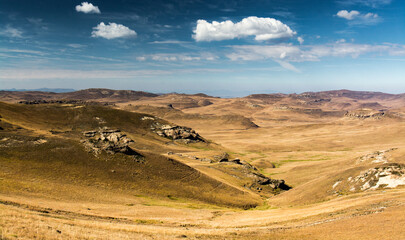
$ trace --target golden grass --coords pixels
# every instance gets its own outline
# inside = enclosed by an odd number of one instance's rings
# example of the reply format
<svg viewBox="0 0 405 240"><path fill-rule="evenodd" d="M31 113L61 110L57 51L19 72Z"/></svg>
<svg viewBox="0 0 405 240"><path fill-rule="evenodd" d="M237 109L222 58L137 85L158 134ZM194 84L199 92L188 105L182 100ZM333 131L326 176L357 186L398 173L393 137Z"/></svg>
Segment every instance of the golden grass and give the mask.
<svg viewBox="0 0 405 240"><path fill-rule="evenodd" d="M94 127L92 118L86 117L86 110L106 119L112 126L127 129L129 137L143 139L133 144L147 154L165 155L169 150L201 157L209 157L223 151L248 162L261 164L261 172L273 178L284 179L293 189L272 197L260 199L257 195L242 187L244 179L233 172L232 166L217 168L213 165L186 158L173 157L184 166L180 172L196 170L206 176L194 182L190 181L161 183L155 186L147 185L146 181L134 183L135 179L128 177L118 178L104 172L112 166L102 163L103 168L88 169L85 174L80 173L81 164L64 166L66 171L40 172L40 169L57 169L57 160L48 167L36 161L23 162L23 153L2 152L0 179L0 200L15 202L29 206L25 207L0 204L0 236L6 239L144 239L179 239L185 237L194 239L403 239L405 188L371 191L341 195L334 193L332 185L341 179L357 175L362 171L375 165L370 163L358 164L358 158L378 150L399 148L389 153L389 162L405 163L405 122L399 119L365 120L350 120L343 118L314 116L297 112L276 109L258 100L209 99L215 104L203 107L191 108L181 104L183 110L163 115L177 124L193 127L205 138L219 144L188 146L173 144L148 132L136 113L101 108L87 109L87 107L73 110L67 106L56 111L60 114L67 109L71 120L79 110L82 115L74 124L83 124L75 130L73 125L59 126L55 120L42 118L38 107L30 113L42 119L33 125L25 118L16 116L9 105L3 115L10 123L36 130L47 131L52 128L79 132L86 127ZM239 120L225 123L222 116L236 112L259 125L258 129L243 129ZM229 207L241 201L265 202L256 208L247 211ZM139 101L140 106L150 104L155 110L165 106L167 100L163 97L155 103L147 99ZM239 198L228 193L237 190L244 193ZM38 212L38 208L50 208L49 213ZM261 108L256 109L249 107L251 103L260 104ZM214 116L207 121L201 116L210 114ZM168 168L153 173L164 175ZM63 174L67 180L61 180L55 176ZM228 188L215 188L217 182ZM122 162L124 170L129 167ZM189 98L187 104L194 104ZM114 217L106 221L105 217Z"/></svg>

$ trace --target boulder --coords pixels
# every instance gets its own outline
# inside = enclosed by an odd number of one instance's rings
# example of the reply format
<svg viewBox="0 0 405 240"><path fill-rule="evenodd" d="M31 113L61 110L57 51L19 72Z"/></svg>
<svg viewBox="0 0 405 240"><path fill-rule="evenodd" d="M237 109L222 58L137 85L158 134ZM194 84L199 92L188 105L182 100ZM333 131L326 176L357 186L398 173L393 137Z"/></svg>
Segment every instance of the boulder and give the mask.
<svg viewBox="0 0 405 240"><path fill-rule="evenodd" d="M175 140L187 140L186 143L193 142L206 142L201 136L192 129L191 128L174 125L170 125L166 124L166 125L156 122L152 124L151 128L157 135Z"/></svg>
<svg viewBox="0 0 405 240"><path fill-rule="evenodd" d="M129 138L124 134L122 134L120 130L116 129L115 130L104 127L98 131L87 131L83 133L86 140L82 141L85 146L89 151L94 153L97 155L102 151L104 151L111 154L120 153L128 155L142 156L134 150L128 144L135 141Z"/></svg>

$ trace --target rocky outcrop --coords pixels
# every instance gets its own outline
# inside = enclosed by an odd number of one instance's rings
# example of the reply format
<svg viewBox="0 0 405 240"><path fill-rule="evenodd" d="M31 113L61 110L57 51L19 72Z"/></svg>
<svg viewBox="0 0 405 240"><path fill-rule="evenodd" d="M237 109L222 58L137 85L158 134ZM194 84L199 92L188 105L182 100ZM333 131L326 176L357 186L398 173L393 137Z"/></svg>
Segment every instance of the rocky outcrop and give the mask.
<svg viewBox="0 0 405 240"><path fill-rule="evenodd" d="M183 140L187 143L194 142L207 142L201 136L192 129L191 128L174 125L162 124L156 122L152 124L151 129L153 131L160 136L174 140Z"/></svg>
<svg viewBox="0 0 405 240"><path fill-rule="evenodd" d="M286 185L284 180L275 179L271 179L267 177L262 174L258 173L254 173L250 174L254 181L249 188L261 191L263 186L267 186L275 190L287 190L291 189L291 187L287 185Z"/></svg>
<svg viewBox="0 0 405 240"><path fill-rule="evenodd" d="M382 110L375 112L377 111L358 110L360 111L350 111L346 112L344 116L349 118L356 119L380 119L386 116L386 112Z"/></svg>
<svg viewBox="0 0 405 240"><path fill-rule="evenodd" d="M135 142L120 131L121 130L115 129L115 130L106 127L95 130L83 132L85 138L82 142L87 150L97 155L104 151L110 154L122 153L122 154L134 156L138 157L142 156L134 150L128 145L133 142Z"/></svg>
<svg viewBox="0 0 405 240"><path fill-rule="evenodd" d="M361 173L357 176L348 180L348 182L352 184L350 191L357 191L374 190L380 188L394 188L400 185L405 185L405 166L401 164L394 163L390 163L379 167L369 169Z"/></svg>
<svg viewBox="0 0 405 240"><path fill-rule="evenodd" d="M387 154L392 151L396 150L398 148L393 148L385 150L377 151L376 151L372 153L362 156L358 159L358 163L388 163L388 158Z"/></svg>
<svg viewBox="0 0 405 240"><path fill-rule="evenodd" d="M362 171L359 175L350 177L346 179L341 179L333 184L332 188L337 195L343 192L354 192L374 190L378 189L391 188L395 188L402 185L405 185L405 165L396 163L388 163L379 166Z"/></svg>
<svg viewBox="0 0 405 240"><path fill-rule="evenodd" d="M258 172L258 169L254 166L247 162L238 158L234 159L230 159L230 157L227 152L223 152L223 153L213 156L211 163L217 162L221 164L234 164L238 165L242 167L239 171L249 178L251 179L251 183L244 186L252 190L260 192L264 191L276 193L282 191L291 189L291 187L286 184L284 180L273 179L269 178L262 174Z"/></svg>
<svg viewBox="0 0 405 240"><path fill-rule="evenodd" d="M222 163L226 163L237 164L242 166L246 169L257 170L257 168L249 163L245 161L238 159L238 158L230 160L230 159L227 158L229 157L224 157L220 158L218 162ZM214 162L213 160L212 162Z"/></svg>

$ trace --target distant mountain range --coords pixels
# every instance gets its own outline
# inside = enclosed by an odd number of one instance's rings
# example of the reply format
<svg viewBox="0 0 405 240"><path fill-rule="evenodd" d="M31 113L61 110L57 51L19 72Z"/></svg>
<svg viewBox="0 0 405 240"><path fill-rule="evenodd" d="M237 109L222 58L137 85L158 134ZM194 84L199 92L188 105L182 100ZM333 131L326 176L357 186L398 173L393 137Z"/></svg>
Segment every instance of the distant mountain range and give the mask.
<svg viewBox="0 0 405 240"><path fill-rule="evenodd" d="M50 92L59 93L72 92L76 91L75 89L71 89L57 88L47 88L29 89L17 89L14 88L10 89L0 89L0 91L15 91L19 92L30 91Z"/></svg>

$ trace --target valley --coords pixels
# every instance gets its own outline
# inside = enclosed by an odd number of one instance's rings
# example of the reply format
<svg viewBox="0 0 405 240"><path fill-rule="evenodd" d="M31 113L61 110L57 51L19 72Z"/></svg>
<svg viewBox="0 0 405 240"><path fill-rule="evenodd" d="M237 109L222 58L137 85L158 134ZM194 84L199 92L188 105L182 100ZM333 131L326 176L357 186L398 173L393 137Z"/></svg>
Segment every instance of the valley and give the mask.
<svg viewBox="0 0 405 240"><path fill-rule="evenodd" d="M399 239L405 234L402 227L405 221L405 95L343 90L294 94L259 94L238 98L222 98L199 94L161 94L103 89L88 89L70 93L16 92L0 91L0 235L2 239L158 239Z"/></svg>

